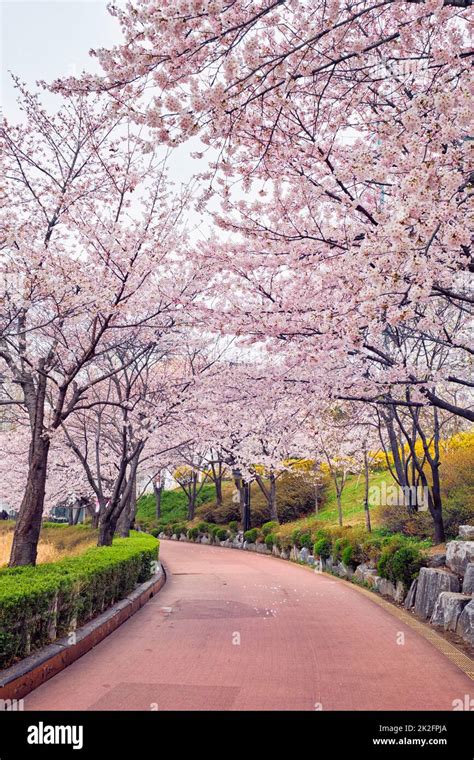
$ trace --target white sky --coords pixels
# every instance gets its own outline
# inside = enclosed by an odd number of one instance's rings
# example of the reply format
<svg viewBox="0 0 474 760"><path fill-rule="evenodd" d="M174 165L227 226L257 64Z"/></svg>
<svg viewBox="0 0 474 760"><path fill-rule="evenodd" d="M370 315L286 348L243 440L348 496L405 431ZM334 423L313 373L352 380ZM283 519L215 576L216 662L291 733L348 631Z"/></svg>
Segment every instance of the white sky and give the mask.
<svg viewBox="0 0 474 760"><path fill-rule="evenodd" d="M91 48L110 47L120 42L122 38L119 23L107 11L107 0L0 0L0 41L1 82L0 97L3 114L14 123L23 117L16 104L16 92L12 82L10 72L16 75L32 90L36 89L36 82L40 80L50 82L57 78L73 75L78 77L83 70L100 73L101 69L96 60L88 55ZM171 179L178 185L182 182L187 184L197 171L205 169L206 159L199 161L191 159L189 152L202 149L198 139L194 138L190 142L174 151L168 165ZM209 235L209 220L197 214L192 208L188 210L189 227L194 229L194 234L198 238ZM55 109L59 105L60 97L42 90L41 99L47 108ZM115 0L115 4L123 5L125 0ZM212 201L210 206L217 207Z"/></svg>
<svg viewBox="0 0 474 760"><path fill-rule="evenodd" d="M108 14L105 0L1 0L1 65L2 69L1 92L2 107L6 116L12 119L18 118L18 111L15 104L16 97L11 81L10 70L33 88L37 80L50 81L60 76L77 75L83 70L98 71L97 62L87 54L91 48L110 46L120 41L120 29L117 21Z"/></svg>

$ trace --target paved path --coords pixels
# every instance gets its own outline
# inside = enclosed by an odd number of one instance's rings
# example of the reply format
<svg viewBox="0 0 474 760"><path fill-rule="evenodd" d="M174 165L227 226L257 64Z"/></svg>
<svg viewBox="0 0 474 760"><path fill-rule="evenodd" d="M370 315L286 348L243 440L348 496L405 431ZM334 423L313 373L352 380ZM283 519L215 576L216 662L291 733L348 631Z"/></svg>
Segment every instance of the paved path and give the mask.
<svg viewBox="0 0 474 760"><path fill-rule="evenodd" d="M163 540L160 553L169 575L163 590L103 642L26 698L25 709L161 710L204 709L240 710L259 709L343 710L452 709L452 700L473 693L473 682L422 637L348 584L279 560L250 553ZM405 633L405 645L396 644L399 632Z"/></svg>

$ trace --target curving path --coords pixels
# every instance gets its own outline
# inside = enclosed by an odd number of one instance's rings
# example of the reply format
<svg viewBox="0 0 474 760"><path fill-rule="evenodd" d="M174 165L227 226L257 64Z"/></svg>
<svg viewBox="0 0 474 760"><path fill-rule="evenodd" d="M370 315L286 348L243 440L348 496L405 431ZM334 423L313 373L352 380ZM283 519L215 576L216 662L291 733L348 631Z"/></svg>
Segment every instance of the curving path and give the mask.
<svg viewBox="0 0 474 760"><path fill-rule="evenodd" d="M395 710L452 710L452 701L472 692L472 680L418 634L348 584L266 556L163 540L160 553L169 577L162 591L126 623L79 660L25 698L25 708L31 710L150 710L251 710L276 709L293 710ZM399 632L405 633L405 645L396 644Z"/></svg>

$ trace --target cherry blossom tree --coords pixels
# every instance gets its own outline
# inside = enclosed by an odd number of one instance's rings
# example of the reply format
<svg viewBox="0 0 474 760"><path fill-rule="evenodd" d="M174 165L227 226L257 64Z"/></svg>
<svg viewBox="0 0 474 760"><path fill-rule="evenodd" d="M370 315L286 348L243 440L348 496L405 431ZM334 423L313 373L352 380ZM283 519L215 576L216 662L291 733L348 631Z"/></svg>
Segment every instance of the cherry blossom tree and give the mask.
<svg viewBox="0 0 474 760"><path fill-rule="evenodd" d="M119 124L113 110L76 95L66 100L57 114L49 115L41 106L39 99L20 88L26 122L17 126L4 123L2 131L8 195L2 210L6 231L1 260L2 302L0 328L0 359L3 371L17 391L14 403L27 415L31 434L28 459L28 476L16 526L10 564L34 564L43 508L48 459L52 437L75 410L87 407L89 396L97 386L124 372L157 344L158 337L174 328L183 313L183 303L189 303L202 292L202 281L184 251L185 235L179 227L183 204L181 198L172 198L164 169L138 133L123 121ZM104 355L111 357L107 366L94 372L89 369ZM134 341L133 355L119 350L126 340Z"/></svg>
<svg viewBox="0 0 474 760"><path fill-rule="evenodd" d="M464 351L473 356L469 336L452 330L456 315L445 331L444 308L462 314L473 305L468 276L470 235L465 212L472 182L469 160L469 73L468 0L362 3L282 1L254 3L188 2L153 5L142 1L114 11L122 27L125 44L97 53L106 75L60 82L61 89L128 91L140 102L139 118L156 130L159 139L173 145L197 134L211 153L205 195L218 192L223 200L219 225L235 237L223 246L212 240L207 255L220 256L222 268L231 274L218 306L217 323L237 333L294 342L299 353L317 358L319 376L332 372L351 381L350 397L372 400L375 393L360 379L357 388L349 358L356 351L366 363L380 363L386 331L405 324L423 336L429 328L431 345L448 344L456 356ZM450 399L452 386L470 391L469 375L446 373L435 389L432 376L401 365L393 367L398 383L413 387L416 398L408 403L434 405L472 421L474 417L468 392L457 404ZM405 405L403 395L389 400ZM232 191L239 183L244 197Z"/></svg>

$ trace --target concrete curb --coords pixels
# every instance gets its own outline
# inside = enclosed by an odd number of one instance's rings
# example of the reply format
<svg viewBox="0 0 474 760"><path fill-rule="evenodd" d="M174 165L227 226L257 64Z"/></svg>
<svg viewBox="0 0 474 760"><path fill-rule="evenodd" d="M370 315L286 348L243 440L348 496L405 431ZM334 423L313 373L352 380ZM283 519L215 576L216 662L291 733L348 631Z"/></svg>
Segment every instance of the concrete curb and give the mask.
<svg viewBox="0 0 474 760"><path fill-rule="evenodd" d="M160 591L166 581L166 572L160 562L160 571L149 580L137 587L134 591L101 614L76 630L74 643L70 643L67 636L57 640L8 668L0 672L0 699L21 699L86 653L115 630L142 607L147 601Z"/></svg>

